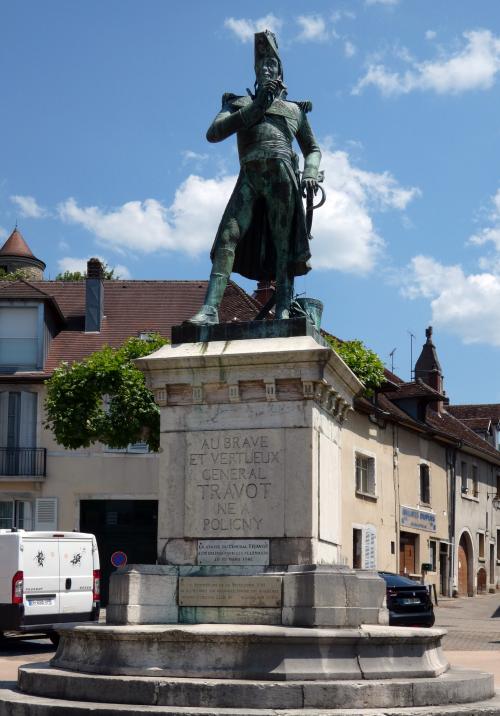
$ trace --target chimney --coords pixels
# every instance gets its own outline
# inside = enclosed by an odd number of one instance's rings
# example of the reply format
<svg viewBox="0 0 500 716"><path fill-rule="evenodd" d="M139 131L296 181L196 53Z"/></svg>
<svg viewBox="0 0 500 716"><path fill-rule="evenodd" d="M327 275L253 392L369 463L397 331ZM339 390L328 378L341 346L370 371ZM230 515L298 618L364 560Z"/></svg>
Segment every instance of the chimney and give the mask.
<svg viewBox="0 0 500 716"><path fill-rule="evenodd" d="M104 272L103 267L99 259L95 258L90 258L87 263L86 294L85 327L85 332L100 332L104 313Z"/></svg>

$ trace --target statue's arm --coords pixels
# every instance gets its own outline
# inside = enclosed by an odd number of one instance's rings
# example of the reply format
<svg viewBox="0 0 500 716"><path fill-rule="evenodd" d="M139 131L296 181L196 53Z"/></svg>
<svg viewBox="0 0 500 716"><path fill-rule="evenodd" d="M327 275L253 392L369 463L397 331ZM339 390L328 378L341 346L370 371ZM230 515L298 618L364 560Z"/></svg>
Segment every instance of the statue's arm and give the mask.
<svg viewBox="0 0 500 716"><path fill-rule="evenodd" d="M304 158L304 164L303 179L310 179L317 180L321 157L321 152L317 141L313 133L305 114L302 114L302 118L296 138Z"/></svg>
<svg viewBox="0 0 500 716"><path fill-rule="evenodd" d="M206 137L209 142L218 142L223 140L235 133L244 128L249 128L261 120L273 100L273 93L269 89L268 85L272 85L273 89L275 83L269 82L262 87L257 93L256 97L246 105L239 108L224 99L229 95L223 97L222 109L215 118L207 131ZM234 94L229 96L236 99Z"/></svg>

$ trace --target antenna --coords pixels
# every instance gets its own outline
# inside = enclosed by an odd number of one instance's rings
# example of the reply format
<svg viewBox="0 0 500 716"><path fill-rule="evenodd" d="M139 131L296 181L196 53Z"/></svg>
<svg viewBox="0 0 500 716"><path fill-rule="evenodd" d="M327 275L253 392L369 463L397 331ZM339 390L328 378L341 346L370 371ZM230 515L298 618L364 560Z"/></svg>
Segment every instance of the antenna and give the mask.
<svg viewBox="0 0 500 716"><path fill-rule="evenodd" d="M410 339L410 381L412 380L414 376L413 361L413 340L417 337L409 330L406 331L409 333Z"/></svg>
<svg viewBox="0 0 500 716"><path fill-rule="evenodd" d="M389 354L389 355L391 359L391 371L393 374L394 370L394 355L397 349L397 347L395 347Z"/></svg>

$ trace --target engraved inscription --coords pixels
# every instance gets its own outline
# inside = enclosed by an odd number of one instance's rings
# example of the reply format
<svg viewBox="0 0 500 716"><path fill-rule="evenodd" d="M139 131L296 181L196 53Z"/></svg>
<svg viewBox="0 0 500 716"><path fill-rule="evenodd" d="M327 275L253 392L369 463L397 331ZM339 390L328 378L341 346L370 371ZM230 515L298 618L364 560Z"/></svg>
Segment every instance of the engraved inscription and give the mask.
<svg viewBox="0 0 500 716"><path fill-rule="evenodd" d="M208 606L275 607L281 607L281 577L272 576L266 577L183 577L179 578L179 606Z"/></svg>
<svg viewBox="0 0 500 716"><path fill-rule="evenodd" d="M198 540L198 565L269 565L269 540Z"/></svg>
<svg viewBox="0 0 500 716"><path fill-rule="evenodd" d="M283 502L284 452L282 444L282 432L278 430L261 431L257 430L242 431L208 431L189 434L187 440L186 471L186 511L185 515L186 535L196 537L270 537L283 535Z"/></svg>

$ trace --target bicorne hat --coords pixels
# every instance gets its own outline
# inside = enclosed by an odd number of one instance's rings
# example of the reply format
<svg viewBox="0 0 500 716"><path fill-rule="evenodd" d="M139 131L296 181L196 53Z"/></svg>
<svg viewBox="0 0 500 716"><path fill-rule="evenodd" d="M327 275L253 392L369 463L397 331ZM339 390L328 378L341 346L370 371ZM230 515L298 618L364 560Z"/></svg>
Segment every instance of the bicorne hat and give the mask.
<svg viewBox="0 0 500 716"><path fill-rule="evenodd" d="M259 61L266 57L273 57L278 60L280 76L283 80L283 66L278 51L278 46L275 34L268 30L261 32L255 33L254 38L254 66L256 71Z"/></svg>

